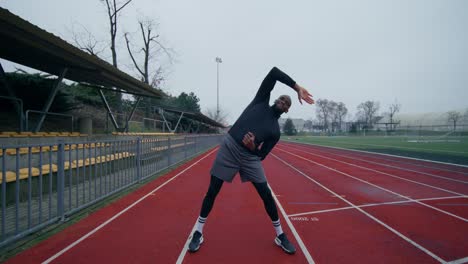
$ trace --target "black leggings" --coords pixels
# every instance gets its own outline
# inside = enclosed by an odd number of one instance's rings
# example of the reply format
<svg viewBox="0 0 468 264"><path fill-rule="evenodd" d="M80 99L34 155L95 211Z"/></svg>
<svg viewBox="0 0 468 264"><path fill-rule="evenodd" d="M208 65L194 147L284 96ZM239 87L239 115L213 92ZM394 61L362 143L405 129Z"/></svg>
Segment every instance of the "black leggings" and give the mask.
<svg viewBox="0 0 468 264"><path fill-rule="evenodd" d="M211 176L210 184L202 205L202 208L200 214L201 217L206 218L209 214L212 208L217 195L219 192L223 184L223 180L220 179L214 176ZM252 182L255 188L262 199L264 203L265 208L268 214L272 221L276 221L279 219L278 216L276 205L271 192L266 182L262 183L256 183Z"/></svg>

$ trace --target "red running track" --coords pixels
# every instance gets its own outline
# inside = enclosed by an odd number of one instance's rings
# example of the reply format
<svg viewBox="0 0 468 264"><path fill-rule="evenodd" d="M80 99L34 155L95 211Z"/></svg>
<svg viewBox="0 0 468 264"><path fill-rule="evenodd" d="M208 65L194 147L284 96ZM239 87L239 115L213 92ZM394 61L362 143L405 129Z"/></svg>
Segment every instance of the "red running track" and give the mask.
<svg viewBox="0 0 468 264"><path fill-rule="evenodd" d="M205 241L198 253L187 253L184 247L197 218L203 197L209 182L209 170L216 152L210 151L98 211L62 232L11 259L6 263L39 263L49 260L53 263L267 263L436 263L454 261L461 263L468 262L468 198L468 185L462 182L468 180L465 168L400 158L367 154L300 144L294 144L281 142L264 162L265 171L272 190L278 201L283 228L298 249L295 255L287 255L273 243L274 230L260 200L251 184L241 184L238 178L231 184L225 184L208 219L204 232Z"/></svg>

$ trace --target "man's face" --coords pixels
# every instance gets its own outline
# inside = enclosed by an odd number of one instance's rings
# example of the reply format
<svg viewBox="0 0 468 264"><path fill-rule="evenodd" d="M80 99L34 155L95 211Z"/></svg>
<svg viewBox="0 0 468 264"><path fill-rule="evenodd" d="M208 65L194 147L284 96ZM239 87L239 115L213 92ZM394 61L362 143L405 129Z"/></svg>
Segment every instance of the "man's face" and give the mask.
<svg viewBox="0 0 468 264"><path fill-rule="evenodd" d="M287 95L281 95L280 97L275 100L274 104L276 108L282 112L287 113L291 105L291 98Z"/></svg>

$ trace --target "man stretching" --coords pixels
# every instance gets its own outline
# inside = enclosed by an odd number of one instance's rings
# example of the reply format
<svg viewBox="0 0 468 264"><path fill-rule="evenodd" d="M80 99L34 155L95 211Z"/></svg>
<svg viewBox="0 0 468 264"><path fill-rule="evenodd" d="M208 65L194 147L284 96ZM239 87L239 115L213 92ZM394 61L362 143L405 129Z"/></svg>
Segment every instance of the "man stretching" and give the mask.
<svg viewBox="0 0 468 264"><path fill-rule="evenodd" d="M302 100L310 104L315 103L308 91L299 85L289 76L274 66L263 81L254 99L247 107L229 131L222 142L215 161L211 169L211 178L209 187L203 201L201 211L189 247L189 251L196 252L203 241L203 227L212 208L216 197L225 181L231 182L238 171L243 182L251 181L264 203L265 208L272 222L277 235L274 241L279 246L287 253L294 254L296 250L293 244L289 242L281 226L275 202L267 182L261 162L269 153L280 139L280 130L278 119L282 113L287 113L291 105L291 98L287 95L281 95L271 107L268 100L277 80L297 91L299 101L302 105Z"/></svg>

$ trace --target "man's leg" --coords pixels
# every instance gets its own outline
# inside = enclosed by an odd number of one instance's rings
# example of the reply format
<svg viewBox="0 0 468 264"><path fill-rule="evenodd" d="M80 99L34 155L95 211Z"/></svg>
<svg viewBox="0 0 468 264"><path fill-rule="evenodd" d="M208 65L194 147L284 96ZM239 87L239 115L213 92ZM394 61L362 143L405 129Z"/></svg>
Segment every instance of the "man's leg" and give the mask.
<svg viewBox="0 0 468 264"><path fill-rule="evenodd" d="M282 229L277 210L275 202L270 189L268 186L267 182L259 183L252 182L258 193L262 199L264 203L265 208L272 222L277 235L275 239L275 243L279 246L283 248L283 250L290 254L295 253L296 249L289 241L284 233Z"/></svg>
<svg viewBox="0 0 468 264"><path fill-rule="evenodd" d="M196 229L192 237L191 241L189 245L189 251L195 252L199 249L200 245L203 241L203 228L207 218L214 204L216 197L220 190L223 184L223 180L220 179L212 175L211 178L209 187L202 204L201 212L196 225Z"/></svg>
<svg viewBox="0 0 468 264"><path fill-rule="evenodd" d="M277 236L283 233L279 219L275 201L269 188L267 182L262 183L258 183L252 182L258 193L262 199L264 203L265 208L272 222L276 232Z"/></svg>
<svg viewBox="0 0 468 264"><path fill-rule="evenodd" d="M212 175L211 178L209 187L203 201L201 210L199 218L197 225L197 230L202 233L204 224L214 204L216 197L220 190L223 184L223 180L220 179Z"/></svg>

